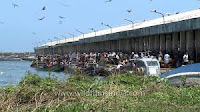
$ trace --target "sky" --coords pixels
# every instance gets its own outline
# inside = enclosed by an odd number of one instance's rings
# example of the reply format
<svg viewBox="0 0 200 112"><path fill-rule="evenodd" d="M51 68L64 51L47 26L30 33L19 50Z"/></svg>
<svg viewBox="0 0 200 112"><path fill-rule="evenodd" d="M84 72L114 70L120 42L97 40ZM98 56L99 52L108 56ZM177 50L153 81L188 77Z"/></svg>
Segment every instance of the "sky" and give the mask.
<svg viewBox="0 0 200 112"><path fill-rule="evenodd" d="M48 38L55 41L54 37L58 37L62 39L70 37L69 33L76 35L74 36L82 35L75 30L77 29L82 32L86 33L93 32L88 28L93 28L96 30L102 30L108 28L100 24L103 23L102 22L111 26L114 27L131 24L123 19L130 19L135 22L139 22L145 20L155 19L160 17L160 15L150 12L150 10L156 10L165 14L169 13L173 14L177 12L182 12L194 10L200 8L200 1L196 0L137 0L113 0L110 2L104 2L107 0L0 0L0 52L30 52L34 51L34 47L36 47L36 43L44 44L44 42L49 42ZM13 7L13 4L17 4L19 7ZM132 12L128 13L127 10L132 10ZM63 19L59 18L59 16L65 17ZM46 10L42 10L45 5ZM37 20L42 18L45 17L43 20ZM62 24L59 23L62 21Z"/></svg>

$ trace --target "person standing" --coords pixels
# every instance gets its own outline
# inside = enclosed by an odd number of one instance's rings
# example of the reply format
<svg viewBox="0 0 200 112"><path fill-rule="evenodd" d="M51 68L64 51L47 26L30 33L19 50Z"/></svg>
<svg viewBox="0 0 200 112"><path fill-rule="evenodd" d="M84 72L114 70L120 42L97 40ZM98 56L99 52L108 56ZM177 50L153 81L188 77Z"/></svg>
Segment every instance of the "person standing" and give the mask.
<svg viewBox="0 0 200 112"><path fill-rule="evenodd" d="M158 59L161 64L163 60L161 59L163 59L163 55L161 51L160 51L158 55Z"/></svg>
<svg viewBox="0 0 200 112"><path fill-rule="evenodd" d="M178 48L178 51L179 52L175 53L175 57L174 55L176 63L175 66L177 68L181 66L182 66L183 58L183 54L180 50L180 48Z"/></svg>
<svg viewBox="0 0 200 112"><path fill-rule="evenodd" d="M186 52L183 57L184 66L185 64L186 66L189 62L189 54Z"/></svg>
<svg viewBox="0 0 200 112"><path fill-rule="evenodd" d="M165 64L169 64L169 60L170 56L167 52L164 56L164 62Z"/></svg>

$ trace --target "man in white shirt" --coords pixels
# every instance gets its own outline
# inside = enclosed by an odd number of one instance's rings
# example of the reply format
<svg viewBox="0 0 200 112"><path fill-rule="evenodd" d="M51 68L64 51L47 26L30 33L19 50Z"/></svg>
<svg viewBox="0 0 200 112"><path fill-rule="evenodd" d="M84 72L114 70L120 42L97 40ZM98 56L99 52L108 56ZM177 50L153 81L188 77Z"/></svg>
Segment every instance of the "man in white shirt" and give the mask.
<svg viewBox="0 0 200 112"><path fill-rule="evenodd" d="M169 60L170 56L167 52L164 56L164 63L167 64L169 63Z"/></svg>
<svg viewBox="0 0 200 112"><path fill-rule="evenodd" d="M187 52L186 52L183 57L183 58L184 65L187 65L189 61L189 56Z"/></svg>

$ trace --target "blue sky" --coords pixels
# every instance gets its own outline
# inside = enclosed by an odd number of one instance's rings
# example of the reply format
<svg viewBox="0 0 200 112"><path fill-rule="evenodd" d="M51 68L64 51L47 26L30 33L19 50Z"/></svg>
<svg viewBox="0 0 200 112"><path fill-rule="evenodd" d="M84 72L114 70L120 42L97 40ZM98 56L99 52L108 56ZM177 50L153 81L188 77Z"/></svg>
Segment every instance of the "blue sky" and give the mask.
<svg viewBox="0 0 200 112"><path fill-rule="evenodd" d="M0 24L0 52L3 51L19 52L32 51L34 46L31 44L40 41L48 41L48 38L55 41L54 37L65 38L60 35L64 35L67 37L71 37L66 33L71 33L75 35L81 35L75 30L78 29L84 33L91 32L88 28L93 28L97 30L106 29L106 27L101 25L101 21L113 27L130 24L122 19L130 19L134 21L139 21L152 19L160 17L160 15L151 12L149 11L155 9L163 13L168 13L183 12L193 10L200 8L200 1L196 0L139 0L112 0L112 2L106 3L105 0L0 0L0 22L4 22L4 24ZM20 6L14 8L12 5L14 2ZM37 19L45 16L46 17L44 20L40 21ZM129 8L133 11L130 13L126 12ZM43 6L46 6L46 10L42 11ZM59 19L59 16L65 17L65 19ZM62 24L58 24L60 20L64 22ZM63 6L67 4L69 6ZM34 36L33 32L36 34Z"/></svg>

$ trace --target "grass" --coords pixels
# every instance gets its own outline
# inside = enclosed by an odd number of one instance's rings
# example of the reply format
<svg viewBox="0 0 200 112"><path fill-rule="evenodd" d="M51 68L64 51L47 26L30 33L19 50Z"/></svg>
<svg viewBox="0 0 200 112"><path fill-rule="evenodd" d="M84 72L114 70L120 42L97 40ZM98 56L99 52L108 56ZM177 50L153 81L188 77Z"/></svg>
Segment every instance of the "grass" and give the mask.
<svg viewBox="0 0 200 112"><path fill-rule="evenodd" d="M156 112L167 111L184 111L188 112L193 111L199 111L200 103L200 86L185 87L185 86L176 87L169 85L166 81L158 82L159 79L155 77L139 76L132 74L114 74L105 78L104 80L100 80L95 77L91 77L81 74L75 74L65 81L61 82L54 78L41 78L41 76L29 74L24 77L17 87L9 86L0 89L0 111L20 111L51 112L86 111L92 112L95 111L135 111L139 111L143 112L148 111Z"/></svg>

